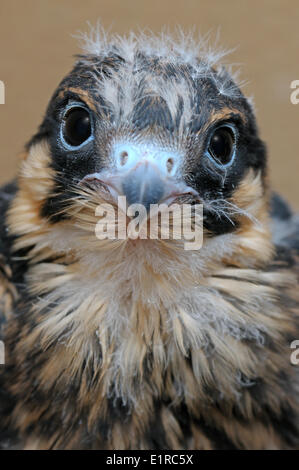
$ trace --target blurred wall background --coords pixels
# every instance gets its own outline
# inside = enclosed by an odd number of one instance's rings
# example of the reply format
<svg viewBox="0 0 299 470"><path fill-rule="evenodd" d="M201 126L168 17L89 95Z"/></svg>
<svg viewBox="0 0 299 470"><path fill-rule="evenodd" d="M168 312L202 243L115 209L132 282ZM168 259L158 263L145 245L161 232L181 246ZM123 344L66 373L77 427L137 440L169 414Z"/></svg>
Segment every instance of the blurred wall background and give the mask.
<svg viewBox="0 0 299 470"><path fill-rule="evenodd" d="M35 131L41 120L49 98L60 80L69 70L73 61L72 56L79 52L77 41L71 35L88 29L86 21L94 23L100 18L104 26L120 33L147 27L157 32L165 25L171 28L179 24L185 29L195 26L204 34L211 30L215 32L220 28L220 43L227 48L237 47L228 60L241 66L242 78L250 82L242 90L248 95L254 95L261 135L268 145L270 161L270 175L274 188L286 196L295 207L299 208L299 194L298 177L299 163L297 150L299 129L299 106L290 102L290 85L293 80L299 80L299 0L91 0L0 0L0 78L6 85L6 104L0 106L0 184L16 174L17 161L24 144Z"/></svg>

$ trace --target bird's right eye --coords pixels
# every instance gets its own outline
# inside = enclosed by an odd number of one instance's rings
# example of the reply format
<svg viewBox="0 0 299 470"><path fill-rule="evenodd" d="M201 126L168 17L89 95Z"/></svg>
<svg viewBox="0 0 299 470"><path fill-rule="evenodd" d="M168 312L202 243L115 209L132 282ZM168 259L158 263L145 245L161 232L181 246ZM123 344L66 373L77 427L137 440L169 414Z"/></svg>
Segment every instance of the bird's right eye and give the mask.
<svg viewBox="0 0 299 470"><path fill-rule="evenodd" d="M75 106L68 109L65 114L63 118L62 129L62 141L71 147L79 147L92 137L92 128L91 117L89 111L83 107L79 106Z"/></svg>

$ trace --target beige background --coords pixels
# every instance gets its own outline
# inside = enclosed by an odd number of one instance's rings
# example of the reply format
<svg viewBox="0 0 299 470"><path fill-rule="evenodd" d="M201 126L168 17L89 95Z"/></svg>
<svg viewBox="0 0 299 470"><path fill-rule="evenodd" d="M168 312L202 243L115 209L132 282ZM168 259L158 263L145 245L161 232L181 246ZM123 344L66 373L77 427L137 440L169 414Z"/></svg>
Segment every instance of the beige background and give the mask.
<svg viewBox="0 0 299 470"><path fill-rule="evenodd" d="M299 78L299 0L293 0L138 0L0 0L0 79L6 84L6 105L0 105L0 183L12 177L16 173L17 157L24 144L35 131L42 118L49 98L60 80L70 69L72 62L72 55L78 52L77 40L71 36L79 30L87 30L86 20L95 23L99 17L104 26L120 33L147 27L157 32L165 25L172 27L179 24L184 28L195 26L204 34L211 30L216 31L219 26L221 42L226 48L238 47L230 58L231 62L240 64L242 68L242 78L250 80L244 91L248 95L254 94L261 133L269 148L271 177L274 187L286 196L295 207L299 208L298 170L299 166L297 151L299 119L299 106L290 103L290 82Z"/></svg>

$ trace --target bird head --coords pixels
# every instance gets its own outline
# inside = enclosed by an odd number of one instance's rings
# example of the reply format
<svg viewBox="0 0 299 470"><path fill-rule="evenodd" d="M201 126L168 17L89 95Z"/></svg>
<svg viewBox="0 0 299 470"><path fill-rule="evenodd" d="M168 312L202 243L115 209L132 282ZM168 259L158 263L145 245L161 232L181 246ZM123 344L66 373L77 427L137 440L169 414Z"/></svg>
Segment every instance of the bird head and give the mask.
<svg viewBox="0 0 299 470"><path fill-rule="evenodd" d="M184 35L176 41L167 36L156 37L130 34L127 38L113 37L107 38L102 31L97 31L94 36L86 39L84 54L79 56L72 71L63 79L51 99L44 119L38 131L28 144L28 151L21 170L20 185L33 201L43 226L47 224L47 231L60 233L59 246L65 242L65 249L84 247L91 252L104 246L95 236L96 207L107 202L115 207L124 197L126 207L134 204L143 205L148 219L151 205L164 204L169 207L175 204L203 205L203 231L209 239L243 230L250 222L265 217L266 192L265 175L265 148L259 137L252 106L242 93L229 71L218 65L219 55L212 53L205 43ZM105 246L115 247L127 243L127 239L106 242ZM178 247L177 243L170 240L168 246ZM58 229L69 227L67 235ZM78 241L79 231L85 236ZM126 224L131 219L126 216Z"/></svg>

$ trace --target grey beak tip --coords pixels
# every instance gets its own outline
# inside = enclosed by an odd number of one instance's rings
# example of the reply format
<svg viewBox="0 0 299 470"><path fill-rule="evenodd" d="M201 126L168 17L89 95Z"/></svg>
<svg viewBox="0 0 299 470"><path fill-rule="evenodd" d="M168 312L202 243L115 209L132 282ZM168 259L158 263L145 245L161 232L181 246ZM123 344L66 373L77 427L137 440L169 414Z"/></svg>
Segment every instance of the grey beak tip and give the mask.
<svg viewBox="0 0 299 470"><path fill-rule="evenodd" d="M158 204L162 198L164 193L164 188L163 181L157 177L149 180L144 181L133 173L133 174L128 176L123 182L122 186L123 192L126 197L128 205L137 204L142 204L146 208L147 212L150 210L150 204Z"/></svg>

